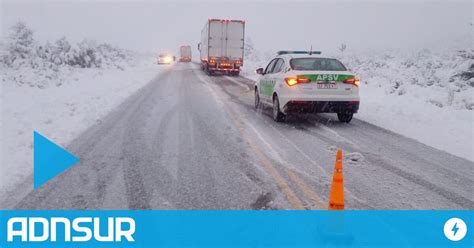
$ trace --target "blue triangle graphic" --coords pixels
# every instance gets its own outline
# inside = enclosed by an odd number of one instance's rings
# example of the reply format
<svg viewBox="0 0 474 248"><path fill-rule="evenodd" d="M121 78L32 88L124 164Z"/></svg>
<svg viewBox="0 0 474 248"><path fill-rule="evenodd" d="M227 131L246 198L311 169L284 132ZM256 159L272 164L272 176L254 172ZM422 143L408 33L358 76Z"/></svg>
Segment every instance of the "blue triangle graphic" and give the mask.
<svg viewBox="0 0 474 248"><path fill-rule="evenodd" d="M49 180L55 177L70 167L79 162L79 159L61 147L57 145L43 136L39 132L34 131L34 188L35 190L45 183Z"/></svg>

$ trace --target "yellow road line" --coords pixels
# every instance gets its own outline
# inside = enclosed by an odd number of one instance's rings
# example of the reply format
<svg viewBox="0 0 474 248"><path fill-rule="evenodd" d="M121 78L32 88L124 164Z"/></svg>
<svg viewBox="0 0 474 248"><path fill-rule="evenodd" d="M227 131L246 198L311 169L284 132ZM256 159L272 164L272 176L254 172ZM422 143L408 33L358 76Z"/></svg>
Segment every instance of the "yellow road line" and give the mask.
<svg viewBox="0 0 474 248"><path fill-rule="evenodd" d="M292 205L293 209L301 210L305 209L304 205L300 199L296 195L286 182L284 178L280 174L277 170L272 164L270 159L262 152L260 150L256 145L243 131L244 129L235 116L235 112L229 108L225 103L226 108L228 111L232 121L239 131L244 139L245 139L251 148L257 156L260 162L264 167L268 173L272 176L281 192L284 194L290 204Z"/></svg>
<svg viewBox="0 0 474 248"><path fill-rule="evenodd" d="M300 199L296 195L289 186L284 179L272 164L270 160L257 148L253 142L246 137L245 139L247 140L250 146L256 153L260 161L264 166L265 168L270 174L273 177L281 191L286 197L294 209L303 210L305 209L304 205Z"/></svg>
<svg viewBox="0 0 474 248"><path fill-rule="evenodd" d="M283 194L291 205L293 209L302 210L306 209L302 201L290 187L287 182L278 171L272 163L270 158L263 153L249 136L244 133L244 128L241 124L236 116L236 114L230 106L224 101L222 101L224 109L226 109L229 114L231 120L237 128L237 129L245 140L246 140L250 147L255 153L255 154L264 168L272 177L275 181L278 187ZM289 169L285 169L286 173L287 173L291 180L295 182L297 186L312 203L316 207L319 209L326 209L325 205L323 204L321 200L317 195L296 173ZM201 80L206 83L208 83L205 80ZM215 97L219 97L216 94ZM212 89L209 90L213 91Z"/></svg>
<svg viewBox="0 0 474 248"><path fill-rule="evenodd" d="M314 208L311 209L327 209L327 206L325 206L322 200L318 196L311 188L311 187L302 180L296 173L296 172L291 169L286 169L286 172L288 175L297 185L302 191L307 198L310 199L313 204Z"/></svg>

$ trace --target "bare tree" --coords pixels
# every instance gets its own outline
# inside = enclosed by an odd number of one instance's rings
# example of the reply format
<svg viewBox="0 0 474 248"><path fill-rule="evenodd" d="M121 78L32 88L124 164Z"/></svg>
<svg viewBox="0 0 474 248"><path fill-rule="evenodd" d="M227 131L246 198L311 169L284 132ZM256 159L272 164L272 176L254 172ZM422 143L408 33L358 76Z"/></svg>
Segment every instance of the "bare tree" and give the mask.
<svg viewBox="0 0 474 248"><path fill-rule="evenodd" d="M347 46L345 43L342 43L339 47L338 49L342 52L344 52L346 50Z"/></svg>

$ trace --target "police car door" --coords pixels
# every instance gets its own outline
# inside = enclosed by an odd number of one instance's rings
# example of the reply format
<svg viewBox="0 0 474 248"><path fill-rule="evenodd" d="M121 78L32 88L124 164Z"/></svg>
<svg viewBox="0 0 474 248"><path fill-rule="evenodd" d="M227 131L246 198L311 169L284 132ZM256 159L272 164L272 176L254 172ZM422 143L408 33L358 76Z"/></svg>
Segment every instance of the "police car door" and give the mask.
<svg viewBox="0 0 474 248"><path fill-rule="evenodd" d="M284 81L282 73L283 73L283 71L285 63L283 59L279 58L277 62L276 62L271 74L272 79L273 91L276 91L276 87L277 89L279 86L278 84L283 81Z"/></svg>
<svg viewBox="0 0 474 248"><path fill-rule="evenodd" d="M259 94L262 100L268 103L271 102L271 97L273 92L272 77L272 72L275 65L278 59L273 59L267 66L262 77L261 76L260 81Z"/></svg>

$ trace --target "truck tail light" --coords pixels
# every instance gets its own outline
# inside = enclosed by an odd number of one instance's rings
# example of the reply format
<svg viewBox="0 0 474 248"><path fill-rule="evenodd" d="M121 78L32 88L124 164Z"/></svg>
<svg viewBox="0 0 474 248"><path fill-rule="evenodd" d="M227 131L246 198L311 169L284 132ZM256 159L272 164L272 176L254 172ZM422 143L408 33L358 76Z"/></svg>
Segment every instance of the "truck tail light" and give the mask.
<svg viewBox="0 0 474 248"><path fill-rule="evenodd" d="M352 84L356 86L359 86L360 84L360 80L356 78L350 78L343 81L343 82L347 84Z"/></svg>
<svg viewBox="0 0 474 248"><path fill-rule="evenodd" d="M285 78L286 83L290 86L297 85L295 84L308 83L312 81L308 78L294 77L287 77L289 78Z"/></svg>

